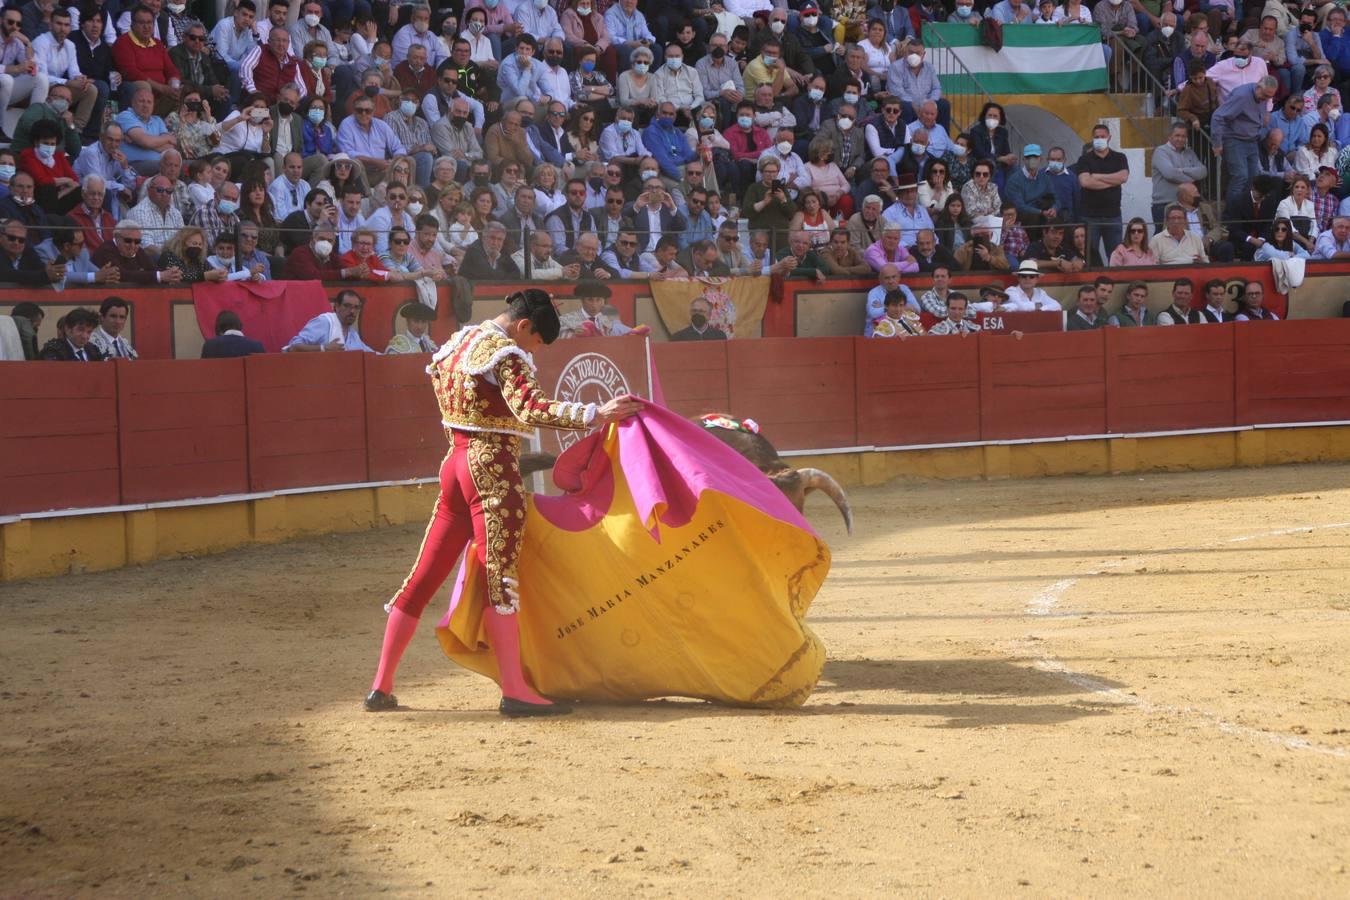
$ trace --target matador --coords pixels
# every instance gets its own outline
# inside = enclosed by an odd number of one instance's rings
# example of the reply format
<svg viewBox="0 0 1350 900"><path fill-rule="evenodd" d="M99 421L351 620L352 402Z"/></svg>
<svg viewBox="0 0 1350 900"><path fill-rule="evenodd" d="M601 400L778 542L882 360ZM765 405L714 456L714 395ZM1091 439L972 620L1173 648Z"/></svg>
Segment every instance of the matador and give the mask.
<svg viewBox="0 0 1350 900"><path fill-rule="evenodd" d="M501 713L510 716L557 715L570 709L538 694L527 683L520 664L517 564L526 513L525 494L519 468L520 441L539 427L583 431L632 416L640 406L631 396L616 397L603 405L559 401L545 396L539 387L531 351L554 341L560 333L559 318L550 296L542 290L530 289L508 296L506 312L480 325L465 327L435 353L428 368L450 448L440 468L440 493L413 568L387 607L389 614L380 661L365 708L376 713L398 707L391 690L395 671L427 605L449 575L470 539L486 575L485 629L500 671Z"/></svg>

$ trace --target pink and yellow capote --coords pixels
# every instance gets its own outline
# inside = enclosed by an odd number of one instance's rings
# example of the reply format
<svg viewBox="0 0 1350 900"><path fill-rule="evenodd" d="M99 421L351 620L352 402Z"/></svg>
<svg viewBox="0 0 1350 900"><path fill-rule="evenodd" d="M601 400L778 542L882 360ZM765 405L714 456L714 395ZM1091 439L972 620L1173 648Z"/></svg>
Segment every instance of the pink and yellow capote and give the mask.
<svg viewBox="0 0 1350 900"><path fill-rule="evenodd" d="M830 551L786 498L750 463L696 425L659 406L649 404L638 415L585 438L558 458L553 478L565 495L530 497L519 564L521 662L532 688L549 697L598 701L629 701L664 696L682 696L744 706L787 707L804 704L819 679L825 658L824 646L803 620L830 567ZM446 654L458 664L500 681L484 624L484 570L470 546L437 636Z"/></svg>

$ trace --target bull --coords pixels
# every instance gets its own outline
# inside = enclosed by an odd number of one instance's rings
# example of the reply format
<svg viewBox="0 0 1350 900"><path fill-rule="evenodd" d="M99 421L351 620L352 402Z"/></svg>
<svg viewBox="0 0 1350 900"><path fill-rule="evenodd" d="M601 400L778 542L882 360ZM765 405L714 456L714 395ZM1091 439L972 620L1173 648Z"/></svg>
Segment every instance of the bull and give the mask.
<svg viewBox="0 0 1350 900"><path fill-rule="evenodd" d="M843 517L847 533L852 536L853 520L851 508L844 490L830 474L813 467L796 468L784 461L770 442L759 433L759 426L751 419L740 420L725 414L708 414L693 420L706 431L745 458L770 479L799 512L803 512L807 494L816 490L823 492L833 501ZM551 469L556 460L552 454L533 452L520 455L522 477Z"/></svg>

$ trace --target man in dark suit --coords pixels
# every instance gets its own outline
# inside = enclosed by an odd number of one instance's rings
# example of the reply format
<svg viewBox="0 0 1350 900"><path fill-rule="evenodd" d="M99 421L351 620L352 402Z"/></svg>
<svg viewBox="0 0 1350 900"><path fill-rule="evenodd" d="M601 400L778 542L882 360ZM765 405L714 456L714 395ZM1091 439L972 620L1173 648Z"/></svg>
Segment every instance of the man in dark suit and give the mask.
<svg viewBox="0 0 1350 900"><path fill-rule="evenodd" d="M202 359L244 357L252 354L266 352L262 343L244 336L242 322L237 314L231 311L226 310L219 313L214 326L215 337L207 340L203 346L201 354Z"/></svg>
<svg viewBox="0 0 1350 900"><path fill-rule="evenodd" d="M64 336L51 339L43 347L39 355L39 360L50 361L100 362L104 360L103 354L89 339L99 324L99 316L91 310L81 307L73 310L64 317L65 329Z"/></svg>
<svg viewBox="0 0 1350 900"><path fill-rule="evenodd" d="M51 284L64 278L66 267L62 264L45 265L31 245L28 230L20 221L10 221L5 224L0 244L0 283L38 286Z"/></svg>
<svg viewBox="0 0 1350 900"><path fill-rule="evenodd" d="M32 175L24 171L19 171L11 177L9 194L0 199L0 219L19 221L29 228L34 245L40 243L48 237L46 230L49 224L48 214L35 200L35 181Z"/></svg>
<svg viewBox="0 0 1350 900"><path fill-rule="evenodd" d="M282 222L280 239L288 255L311 241L311 234L318 224L333 225L336 208L329 205L328 193L315 187L305 195L304 207L289 214Z"/></svg>
<svg viewBox="0 0 1350 900"><path fill-rule="evenodd" d="M640 252L653 251L658 240L666 234L677 235L688 227L687 219L680 214L673 198L659 178L647 180L643 191L631 209L625 211L625 216L638 236Z"/></svg>
<svg viewBox="0 0 1350 900"><path fill-rule="evenodd" d="M1225 206L1224 211L1230 239L1234 246L1234 253L1237 258L1248 261L1252 260L1258 247L1252 240L1266 237L1269 224L1273 221L1279 200L1276 186L1269 176L1257 176L1248 191Z"/></svg>
<svg viewBox="0 0 1350 900"><path fill-rule="evenodd" d="M536 195L533 187L523 183L516 188L512 205L498 219L508 231L508 246L513 251L526 244L528 233L540 230L543 226L543 220L536 210Z"/></svg>
<svg viewBox="0 0 1350 900"><path fill-rule="evenodd" d="M178 67L184 82L195 85L203 94L215 119L220 120L227 116L231 108L228 81L229 72L223 61L212 57L207 48L208 31L202 23L195 23L189 26L181 41L169 50L169 58Z"/></svg>
<svg viewBox="0 0 1350 900"><path fill-rule="evenodd" d="M693 341L727 340L727 335L720 330L709 325L708 321L711 310L709 302L702 297L697 297L690 303L690 319L691 325L671 335L670 341Z"/></svg>
<svg viewBox="0 0 1350 900"><path fill-rule="evenodd" d="M566 109L561 102L555 100L549 104L546 117L533 126L535 142L544 161L558 167L562 167L574 151L565 129L566 117Z"/></svg>
<svg viewBox="0 0 1350 900"><path fill-rule="evenodd" d="M955 259L950 251L937 242L936 235L930 230L924 229L917 232L915 245L908 249L911 256L919 264L919 273L932 273L937 266L944 266L951 270L956 268Z"/></svg>
<svg viewBox="0 0 1350 900"><path fill-rule="evenodd" d="M702 240L694 243L677 257L679 264L689 273L692 278L731 277L731 271L718 252L716 244L710 240Z"/></svg>
<svg viewBox="0 0 1350 900"><path fill-rule="evenodd" d="M459 274L466 279L500 280L518 278L522 275L513 260L504 251L506 236L505 227L496 222L490 222L484 228L479 240L466 248L464 258L460 265Z"/></svg>
<svg viewBox="0 0 1350 900"><path fill-rule="evenodd" d="M111 46L103 41L106 20L104 11L93 11L86 14L82 13L79 30L71 34L69 39L75 46L77 62L81 73L92 81L99 95L83 134L86 143L97 140L101 130L104 109L111 90L110 81L112 62Z"/></svg>

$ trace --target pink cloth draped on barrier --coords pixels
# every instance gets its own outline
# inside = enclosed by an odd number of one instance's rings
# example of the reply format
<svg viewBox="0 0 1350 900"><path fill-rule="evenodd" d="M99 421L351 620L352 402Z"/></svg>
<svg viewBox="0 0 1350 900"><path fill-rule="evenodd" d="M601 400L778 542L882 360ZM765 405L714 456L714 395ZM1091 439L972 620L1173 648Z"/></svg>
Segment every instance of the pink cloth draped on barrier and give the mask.
<svg viewBox="0 0 1350 900"><path fill-rule="evenodd" d="M261 342L268 352L279 352L302 328L310 319L333 309L327 293L320 281L284 281L242 282L200 282L193 285L193 301L199 327L204 338L214 337L216 318L220 312L228 310L239 314L246 335Z"/></svg>

